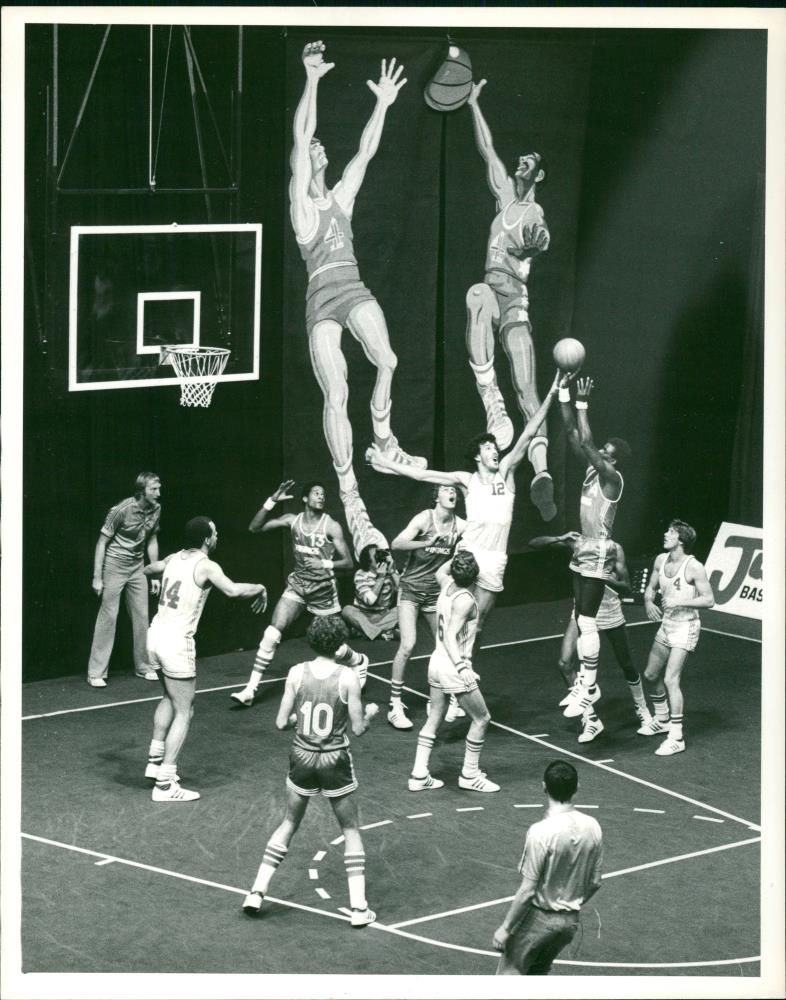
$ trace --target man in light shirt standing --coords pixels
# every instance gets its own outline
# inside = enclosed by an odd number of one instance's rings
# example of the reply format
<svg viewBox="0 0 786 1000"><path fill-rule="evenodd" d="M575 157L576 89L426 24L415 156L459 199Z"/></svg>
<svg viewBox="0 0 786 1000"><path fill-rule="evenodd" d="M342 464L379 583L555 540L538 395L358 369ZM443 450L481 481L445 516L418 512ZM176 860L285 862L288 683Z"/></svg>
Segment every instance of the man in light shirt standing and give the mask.
<svg viewBox="0 0 786 1000"><path fill-rule="evenodd" d="M578 787L578 777L575 768L565 761L557 760L549 764L544 773L543 785L548 801L545 818L529 827L519 868L523 879L504 920L494 934L493 947L501 953L496 975L547 975L555 958L573 938L578 927L581 907L600 888L602 859L602 833L597 820L578 811L572 801Z"/></svg>

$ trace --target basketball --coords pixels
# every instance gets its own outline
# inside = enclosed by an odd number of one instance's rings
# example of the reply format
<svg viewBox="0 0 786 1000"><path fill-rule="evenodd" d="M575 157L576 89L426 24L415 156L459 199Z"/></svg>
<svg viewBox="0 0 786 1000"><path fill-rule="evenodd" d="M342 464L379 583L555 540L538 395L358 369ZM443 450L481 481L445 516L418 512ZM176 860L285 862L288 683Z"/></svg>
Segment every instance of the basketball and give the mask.
<svg viewBox="0 0 786 1000"><path fill-rule="evenodd" d="M424 98L429 107L440 112L456 110L465 104L472 92L472 68L471 61L467 53L455 45L450 45L447 56L424 90Z"/></svg>
<svg viewBox="0 0 786 1000"><path fill-rule="evenodd" d="M583 344L579 341L573 338L563 338L556 343L553 349L553 358L558 367L565 372L576 372L581 368L585 360L586 354Z"/></svg>

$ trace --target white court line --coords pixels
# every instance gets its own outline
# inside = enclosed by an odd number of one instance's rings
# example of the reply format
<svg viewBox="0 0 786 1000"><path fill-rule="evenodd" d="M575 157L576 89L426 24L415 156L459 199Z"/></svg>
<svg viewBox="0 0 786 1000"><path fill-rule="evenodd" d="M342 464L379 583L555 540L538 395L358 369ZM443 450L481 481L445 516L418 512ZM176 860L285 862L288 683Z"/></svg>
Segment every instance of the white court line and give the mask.
<svg viewBox="0 0 786 1000"><path fill-rule="evenodd" d="M602 759L598 761L598 763L605 764L609 764L614 763L614 758L609 758L611 759Z"/></svg>
<svg viewBox="0 0 786 1000"><path fill-rule="evenodd" d="M308 871L308 875L310 880L317 880L319 876L317 869L311 868Z"/></svg>
<svg viewBox="0 0 786 1000"><path fill-rule="evenodd" d="M410 819L416 819L430 817L434 814L430 812L415 814L409 815L405 818Z"/></svg>
<svg viewBox="0 0 786 1000"><path fill-rule="evenodd" d="M388 819L382 821L371 823L360 827L361 830L367 830L386 825L392 824L393 820Z"/></svg>
<svg viewBox="0 0 786 1000"><path fill-rule="evenodd" d="M665 814L665 810L659 809L648 808L634 807L633 811L644 813Z"/></svg>
<svg viewBox="0 0 786 1000"><path fill-rule="evenodd" d="M698 815L695 815L691 818L699 820L716 823L723 823L726 821L714 817L710 817Z"/></svg>
<svg viewBox="0 0 786 1000"><path fill-rule="evenodd" d="M455 811L458 812L481 811L483 811L485 807L478 806L473 807L457 807Z"/></svg>
<svg viewBox="0 0 786 1000"><path fill-rule="evenodd" d="M723 636L740 639L742 640L761 644L762 640L758 638L740 635L702 626L702 631L709 632Z"/></svg>
<svg viewBox="0 0 786 1000"><path fill-rule="evenodd" d="M597 809L600 807L596 804L594 805L586 804L575 804L575 808L580 809Z"/></svg>
<svg viewBox="0 0 786 1000"><path fill-rule="evenodd" d="M323 899L330 899L331 897L329 893L325 889L321 887L316 887L315 892Z"/></svg>
<svg viewBox="0 0 786 1000"><path fill-rule="evenodd" d="M315 862L319 862L324 859L326 855L326 851L317 851L312 860Z"/></svg>
<svg viewBox="0 0 786 1000"><path fill-rule="evenodd" d="M95 866L102 866L114 863L115 859L110 857L106 857L99 861L95 862Z"/></svg>
<svg viewBox="0 0 786 1000"><path fill-rule="evenodd" d="M343 843L344 839L344 835L341 835L330 841L331 846L332 845L337 845Z"/></svg>
<svg viewBox="0 0 786 1000"><path fill-rule="evenodd" d="M542 808L544 803L536 803L534 804L514 804L514 808Z"/></svg>
<svg viewBox="0 0 786 1000"><path fill-rule="evenodd" d="M761 838L750 839L730 844L722 845L682 855L675 856L646 863L601 875L604 880L673 863L756 843L760 843ZM392 929L396 929L495 906L504 903L508 903L515 897L511 895L482 903L475 904L399 922L388 926Z"/></svg>

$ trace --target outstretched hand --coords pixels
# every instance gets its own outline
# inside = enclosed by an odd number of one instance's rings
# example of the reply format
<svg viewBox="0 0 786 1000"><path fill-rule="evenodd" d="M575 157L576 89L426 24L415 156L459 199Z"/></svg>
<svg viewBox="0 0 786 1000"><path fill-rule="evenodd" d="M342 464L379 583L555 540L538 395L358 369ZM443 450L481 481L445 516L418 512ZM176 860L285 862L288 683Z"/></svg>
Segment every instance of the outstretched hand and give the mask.
<svg viewBox="0 0 786 1000"><path fill-rule="evenodd" d="M259 594L254 599L251 604L251 611L255 614L259 614L264 612L267 606L268 600L267 590L261 584L262 588Z"/></svg>
<svg viewBox="0 0 786 1000"><path fill-rule="evenodd" d="M302 58L307 75L316 77L317 79L322 77L334 67L336 63L328 63L324 61L324 57L325 45L321 40L306 44L302 54Z"/></svg>
<svg viewBox="0 0 786 1000"><path fill-rule="evenodd" d="M594 387L594 382L592 378L588 377L583 377L578 379L576 384L577 398L586 401Z"/></svg>
<svg viewBox="0 0 786 1000"><path fill-rule="evenodd" d="M396 99L401 88L407 83L407 79L399 80L404 68L401 63L396 68L396 58L392 57L388 66L386 59L381 61L381 74L377 84L367 79L367 84L377 98L378 102L386 107L391 105Z"/></svg>
<svg viewBox="0 0 786 1000"><path fill-rule="evenodd" d="M290 492L293 488L295 484L295 481L290 479L281 483L271 496L271 500L277 503L283 501L290 500L294 498Z"/></svg>
<svg viewBox="0 0 786 1000"><path fill-rule="evenodd" d="M487 79L483 79L478 83L473 83L470 95L468 99L468 104L471 106L476 106L478 99L483 88L487 84Z"/></svg>

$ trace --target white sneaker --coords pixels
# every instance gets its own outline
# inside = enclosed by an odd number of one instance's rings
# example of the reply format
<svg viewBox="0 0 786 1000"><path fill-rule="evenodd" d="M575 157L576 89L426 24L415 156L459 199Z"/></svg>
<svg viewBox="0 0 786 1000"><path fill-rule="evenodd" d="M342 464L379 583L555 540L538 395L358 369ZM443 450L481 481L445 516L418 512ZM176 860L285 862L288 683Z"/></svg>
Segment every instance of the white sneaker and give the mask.
<svg viewBox="0 0 786 1000"><path fill-rule="evenodd" d="M151 669L143 673L139 673L135 674L136 677L147 681L158 681L158 673Z"/></svg>
<svg viewBox="0 0 786 1000"><path fill-rule="evenodd" d="M367 674L370 661L368 656L365 654L357 654L361 656L361 661L358 665L349 667L353 670L362 690L367 682Z"/></svg>
<svg viewBox="0 0 786 1000"><path fill-rule="evenodd" d="M413 792L423 790L434 790L444 786L444 781L434 778L429 773L425 777L419 778L410 776L408 780L408 789Z"/></svg>
<svg viewBox="0 0 786 1000"><path fill-rule="evenodd" d="M546 470L534 475L530 485L530 497L533 504L539 511L541 518L545 521L552 521L558 511L554 501L554 489L552 477Z"/></svg>
<svg viewBox="0 0 786 1000"><path fill-rule="evenodd" d="M563 712L563 716L569 718L578 717L584 714L591 706L597 702L601 695L600 685L594 684L594 694L584 685L579 685L576 695L572 697Z"/></svg>
<svg viewBox="0 0 786 1000"><path fill-rule="evenodd" d="M395 728L401 730L409 730L413 728L413 724L406 714L402 702L395 702L387 715L387 721Z"/></svg>
<svg viewBox="0 0 786 1000"><path fill-rule="evenodd" d="M669 738L657 747L655 754L659 756L670 756L682 752L686 749L684 740L678 740L673 738Z"/></svg>
<svg viewBox="0 0 786 1000"><path fill-rule="evenodd" d="M182 788L177 781L170 781L168 785L164 787L157 785L153 788L152 795L152 800L157 802L170 801L182 802L198 800L200 797L200 793Z"/></svg>
<svg viewBox="0 0 786 1000"><path fill-rule="evenodd" d="M255 916L259 914L264 898L264 894L256 891L251 891L246 896L241 907L245 913L250 916Z"/></svg>
<svg viewBox="0 0 786 1000"><path fill-rule="evenodd" d="M457 720L455 719L466 718L466 712L461 708L455 695L451 695L450 698L448 707L443 721L450 722Z"/></svg>
<svg viewBox="0 0 786 1000"><path fill-rule="evenodd" d="M558 706L563 708L569 704L571 700L579 696L580 686L578 682L576 681L561 700L558 702Z"/></svg>
<svg viewBox="0 0 786 1000"><path fill-rule="evenodd" d="M495 379L491 384L483 386L477 385L478 390L486 412L487 422L487 432L493 434L500 450L508 448L512 442L514 434L513 424L507 414L504 400Z"/></svg>
<svg viewBox="0 0 786 1000"><path fill-rule="evenodd" d="M368 907L364 910L351 910L350 922L352 927L362 927L372 923L376 920L376 913Z"/></svg>
<svg viewBox="0 0 786 1000"><path fill-rule="evenodd" d="M668 725L659 721L658 718L650 717L648 721L638 728L637 733L645 736L661 734L668 732Z"/></svg>
<svg viewBox="0 0 786 1000"><path fill-rule="evenodd" d="M424 457L412 456L405 452L399 445L395 436L391 434L385 443L385 447L379 449L387 460L396 464L423 469L427 468L427 461Z"/></svg>
<svg viewBox="0 0 786 1000"><path fill-rule="evenodd" d="M102 678L93 678L87 677L87 683L91 686L95 688L104 688L107 686L107 682Z"/></svg>
<svg viewBox="0 0 786 1000"><path fill-rule="evenodd" d="M640 725L644 726L651 722L653 717L647 708L642 708L638 705L634 705L635 714Z"/></svg>
<svg viewBox="0 0 786 1000"><path fill-rule="evenodd" d="M388 543L382 534L373 524L358 490L354 488L347 491L340 491L340 497L344 510L346 521L352 537L354 550L357 556L368 544L373 544L379 547L388 548Z"/></svg>
<svg viewBox="0 0 786 1000"><path fill-rule="evenodd" d="M578 743L588 743L595 739L605 728L603 723L599 718L595 717L591 722L588 718L582 719L582 731L578 738Z"/></svg>
<svg viewBox="0 0 786 1000"><path fill-rule="evenodd" d="M246 707L250 707L253 703L257 689L246 687L240 691L232 692L230 696L236 702Z"/></svg>
<svg viewBox="0 0 786 1000"><path fill-rule="evenodd" d="M458 779L458 786L463 789L481 792L496 792L500 790L500 786L489 780L484 772L479 772L475 777L468 778L461 774Z"/></svg>

